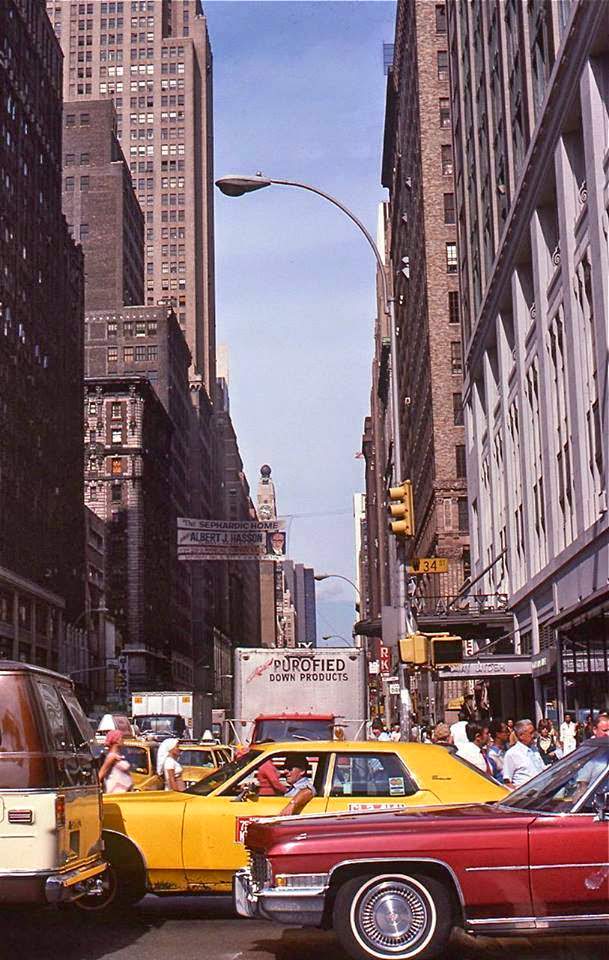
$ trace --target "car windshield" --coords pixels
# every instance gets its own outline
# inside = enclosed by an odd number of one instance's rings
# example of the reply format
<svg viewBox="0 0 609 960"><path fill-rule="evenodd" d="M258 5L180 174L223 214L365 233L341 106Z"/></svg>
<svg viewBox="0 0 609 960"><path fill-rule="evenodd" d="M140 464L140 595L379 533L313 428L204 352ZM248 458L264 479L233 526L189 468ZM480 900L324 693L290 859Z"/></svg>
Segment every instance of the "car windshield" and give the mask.
<svg viewBox="0 0 609 960"><path fill-rule="evenodd" d="M199 783L195 784L186 791L190 793L204 796L208 795L226 782L260 756L261 751L251 750L242 756L222 766L215 772L203 778Z"/></svg>
<svg viewBox="0 0 609 960"><path fill-rule="evenodd" d="M215 767L216 763L213 752L206 750L198 750L186 748L181 748L180 753L180 762L183 766L206 767Z"/></svg>
<svg viewBox="0 0 609 960"><path fill-rule="evenodd" d="M571 812L578 802L609 770L609 739L603 744L594 749L580 748L540 773L533 779L512 792L509 796L499 804L503 807L540 812L561 813Z"/></svg>
<svg viewBox="0 0 609 960"><path fill-rule="evenodd" d="M185 726L184 719L176 715L144 715L133 718L135 722L142 733L151 732L155 734L166 734L168 737L183 733Z"/></svg>
<svg viewBox="0 0 609 960"><path fill-rule="evenodd" d="M141 747L122 744L120 750L122 755L130 764L133 772L141 774L149 774L149 764L147 751Z"/></svg>
<svg viewBox="0 0 609 960"><path fill-rule="evenodd" d="M256 741L260 743L267 742L278 742L295 740L316 741L333 740L333 722L328 720L287 719L262 720L257 723L256 732Z"/></svg>

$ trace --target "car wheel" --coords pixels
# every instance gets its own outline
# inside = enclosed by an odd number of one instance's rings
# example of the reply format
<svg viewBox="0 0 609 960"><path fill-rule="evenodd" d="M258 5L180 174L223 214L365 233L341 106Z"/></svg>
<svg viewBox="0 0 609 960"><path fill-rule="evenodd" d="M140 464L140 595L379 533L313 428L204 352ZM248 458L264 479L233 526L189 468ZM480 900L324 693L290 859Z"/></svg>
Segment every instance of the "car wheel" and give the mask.
<svg viewBox="0 0 609 960"><path fill-rule="evenodd" d="M436 956L446 946L453 923L453 909L450 895L445 886L434 878L415 874L388 873L379 875L358 877L346 882L338 891L333 910L333 926L342 945L354 960L427 960Z"/></svg>

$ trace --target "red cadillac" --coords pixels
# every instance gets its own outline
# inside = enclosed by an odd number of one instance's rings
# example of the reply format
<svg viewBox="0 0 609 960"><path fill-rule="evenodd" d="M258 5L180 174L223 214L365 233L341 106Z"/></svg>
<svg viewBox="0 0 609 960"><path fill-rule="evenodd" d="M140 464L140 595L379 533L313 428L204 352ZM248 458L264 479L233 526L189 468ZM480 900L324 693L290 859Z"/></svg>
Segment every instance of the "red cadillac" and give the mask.
<svg viewBox="0 0 609 960"><path fill-rule="evenodd" d="M440 955L454 925L473 933L496 935L609 931L609 740L592 740L498 803L360 814L345 814L260 820L249 825L246 842L251 858L250 867L236 874L234 893L237 912L246 917L257 916L282 923L333 928L346 951L357 960L409 960Z"/></svg>

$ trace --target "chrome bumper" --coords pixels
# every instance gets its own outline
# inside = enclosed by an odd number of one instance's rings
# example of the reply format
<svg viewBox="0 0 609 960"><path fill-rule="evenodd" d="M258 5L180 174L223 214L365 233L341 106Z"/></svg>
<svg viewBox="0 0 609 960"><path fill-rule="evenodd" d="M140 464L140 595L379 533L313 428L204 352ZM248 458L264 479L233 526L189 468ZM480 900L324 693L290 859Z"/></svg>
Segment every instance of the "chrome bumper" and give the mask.
<svg viewBox="0 0 609 960"><path fill-rule="evenodd" d="M264 887L259 891L254 884L249 869L242 869L235 874L233 882L233 896L235 908L238 915L243 917L265 919L288 925L309 926L321 926L325 903L325 889L302 889L294 890Z"/></svg>
<svg viewBox="0 0 609 960"><path fill-rule="evenodd" d="M100 894L104 893L103 876L107 868L106 864L101 862L93 866L77 869L71 872L51 875L46 878L44 889L45 898L48 903L59 903L72 901L82 896Z"/></svg>

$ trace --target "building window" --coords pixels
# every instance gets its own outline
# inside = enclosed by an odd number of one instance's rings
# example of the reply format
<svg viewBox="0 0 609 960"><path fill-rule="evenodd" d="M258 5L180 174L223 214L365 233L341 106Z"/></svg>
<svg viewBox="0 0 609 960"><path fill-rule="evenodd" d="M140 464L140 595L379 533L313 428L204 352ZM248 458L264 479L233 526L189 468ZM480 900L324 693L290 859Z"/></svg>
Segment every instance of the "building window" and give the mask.
<svg viewBox="0 0 609 960"><path fill-rule="evenodd" d="M158 345L152 345L148 347L148 360L158 360Z"/></svg>
<svg viewBox="0 0 609 960"><path fill-rule="evenodd" d="M89 415L93 415L92 416L96 415L97 411L97 407L95 402L91 402L90 404L89 402Z"/></svg>
<svg viewBox="0 0 609 960"><path fill-rule="evenodd" d="M90 162L90 154L87 152L80 154L80 164L83 165L88 165Z"/></svg>
<svg viewBox="0 0 609 960"><path fill-rule="evenodd" d="M111 407L111 417L114 419L121 419L122 415L122 410L120 402L112 402Z"/></svg>
<svg viewBox="0 0 609 960"><path fill-rule="evenodd" d="M70 114L66 115L66 127L71 127L75 126L75 121L76 119L74 114Z"/></svg>
<svg viewBox="0 0 609 960"><path fill-rule="evenodd" d="M122 430L119 426L119 428L112 428L111 433L111 440L112 444L122 444Z"/></svg>
<svg viewBox="0 0 609 960"><path fill-rule="evenodd" d="M124 362L128 363L133 362L134 356L134 350L133 346L125 346L123 349L123 356Z"/></svg>
<svg viewBox="0 0 609 960"><path fill-rule="evenodd" d="M111 489L111 498L112 502L120 502L122 499L122 485L119 483L113 483Z"/></svg>
<svg viewBox="0 0 609 960"><path fill-rule="evenodd" d="M455 447L456 478L462 478L466 477L466 462L465 445L460 444ZM462 530L461 522L461 518L459 518L459 526Z"/></svg>
<svg viewBox="0 0 609 960"><path fill-rule="evenodd" d="M456 220L455 213L455 198L453 193L447 193L443 195L444 213L444 224L455 224Z"/></svg>
<svg viewBox="0 0 609 960"><path fill-rule="evenodd" d="M90 176L86 175L80 177L80 188L83 192L84 191L89 189L89 177Z"/></svg>
<svg viewBox="0 0 609 960"><path fill-rule="evenodd" d="M75 178L73 176L69 176L65 178L65 190L69 192L74 191Z"/></svg>
<svg viewBox="0 0 609 960"><path fill-rule="evenodd" d="M458 374L462 373L462 345L460 340L451 342L451 372L454 374Z"/></svg>
<svg viewBox="0 0 609 960"><path fill-rule="evenodd" d="M460 532L467 532L469 528L468 509L467 498L458 498L457 504L458 506L458 528Z"/></svg>
<svg viewBox="0 0 609 960"><path fill-rule="evenodd" d="M438 51L437 56L437 70L438 80L443 81L448 80L448 51Z"/></svg>
<svg viewBox="0 0 609 960"><path fill-rule="evenodd" d="M81 126L85 125L89 125L90 121L90 114L88 113L81 113L80 116L80 124Z"/></svg>
<svg viewBox="0 0 609 960"><path fill-rule="evenodd" d="M107 336L112 338L117 336L118 330L118 326L116 321L109 321L107 325Z"/></svg>
<svg viewBox="0 0 609 960"><path fill-rule="evenodd" d="M446 8L444 4L436 4L435 10L436 30L436 34L447 34L447 29Z"/></svg>
<svg viewBox="0 0 609 960"><path fill-rule="evenodd" d="M449 319L449 323L454 324L458 324L460 320L459 297L459 291L449 291L448 296Z"/></svg>
<svg viewBox="0 0 609 960"><path fill-rule="evenodd" d="M119 458L112 458L111 465L111 473L113 476L122 475L122 458L118 457Z"/></svg>
<svg viewBox="0 0 609 960"><path fill-rule="evenodd" d="M65 164L66 166L70 166L74 165L75 161L75 155L73 154L66 154L65 159Z"/></svg>
<svg viewBox="0 0 609 960"><path fill-rule="evenodd" d="M118 347L109 347L107 351L107 358L109 363L114 363L118 362Z"/></svg>
<svg viewBox="0 0 609 960"><path fill-rule="evenodd" d="M446 244L446 251L447 273L456 273L458 268L457 249L456 243L452 242Z"/></svg>
<svg viewBox="0 0 609 960"><path fill-rule="evenodd" d="M86 223L81 223L79 230L79 237L80 241L88 239L89 235L89 225Z"/></svg>
<svg viewBox="0 0 609 960"><path fill-rule="evenodd" d="M445 128L450 128L450 102L448 98L439 98L439 113L440 127Z"/></svg>
<svg viewBox="0 0 609 960"><path fill-rule="evenodd" d="M148 322L148 328L147 328L149 337L150 336L158 334L157 333L157 321L150 321L152 322Z"/></svg>
<svg viewBox="0 0 609 960"><path fill-rule="evenodd" d="M133 321L125 321L123 324L123 333L125 337L133 337Z"/></svg>
<svg viewBox="0 0 609 960"><path fill-rule="evenodd" d="M441 146L441 155L442 175L453 175L453 160L452 145L446 144Z"/></svg>
<svg viewBox="0 0 609 960"><path fill-rule="evenodd" d="M147 361L147 350L146 346L136 346L135 351L135 361L138 362Z"/></svg>
<svg viewBox="0 0 609 960"><path fill-rule="evenodd" d="M136 336L146 336L147 330L146 322L136 322L135 327L135 332Z"/></svg>
<svg viewBox="0 0 609 960"><path fill-rule="evenodd" d="M455 392L453 395L453 417L454 425L458 426L462 426L464 422L462 396L461 392Z"/></svg>

